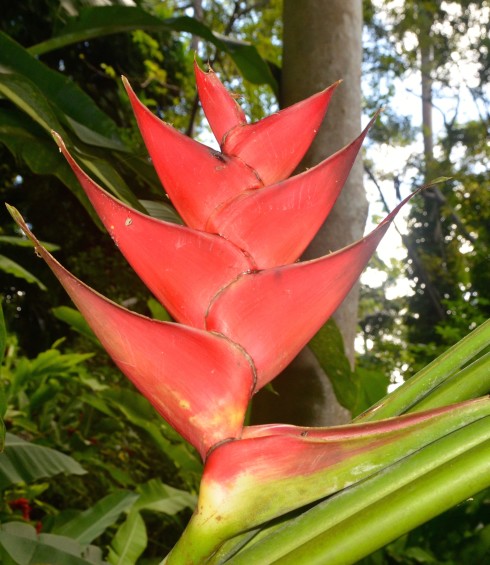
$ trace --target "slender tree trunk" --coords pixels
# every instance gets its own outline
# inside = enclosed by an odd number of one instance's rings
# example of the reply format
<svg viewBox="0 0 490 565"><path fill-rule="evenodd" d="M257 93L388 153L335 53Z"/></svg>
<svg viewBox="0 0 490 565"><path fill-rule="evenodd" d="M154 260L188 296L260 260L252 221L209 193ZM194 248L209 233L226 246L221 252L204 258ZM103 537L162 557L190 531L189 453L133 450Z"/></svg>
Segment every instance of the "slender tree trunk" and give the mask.
<svg viewBox="0 0 490 565"><path fill-rule="evenodd" d="M430 182L430 172L434 156L432 113L432 77L431 75L433 62L432 59L432 48L428 40L429 36L427 30L423 29L419 37L421 65L421 79L422 101L422 124L424 151L425 167L425 182Z"/></svg>
<svg viewBox="0 0 490 565"><path fill-rule="evenodd" d="M341 78L344 82L335 93L324 122L301 168L313 166L354 139L361 131L361 91L360 86L362 51L362 0L284 0L284 32L282 78L282 106L287 106L324 88ZM350 416L337 402L329 382L309 351L305 350L292 365L273 385L280 395L276 402L263 394L254 405L254 417L259 421L287 421L307 425L328 425L346 421ZM363 186L361 161L357 161L342 194L325 224L306 252L304 258L318 257L349 244L362 237L368 208ZM355 288L334 316L343 336L346 351L352 363L354 358L354 341L357 325L358 289Z"/></svg>

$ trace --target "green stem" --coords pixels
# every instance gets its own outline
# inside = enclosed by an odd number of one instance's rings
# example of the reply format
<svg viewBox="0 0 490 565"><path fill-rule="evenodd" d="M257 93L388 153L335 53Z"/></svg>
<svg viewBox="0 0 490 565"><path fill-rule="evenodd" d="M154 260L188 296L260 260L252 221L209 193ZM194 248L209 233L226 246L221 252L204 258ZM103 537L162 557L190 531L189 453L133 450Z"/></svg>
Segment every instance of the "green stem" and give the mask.
<svg viewBox="0 0 490 565"><path fill-rule="evenodd" d="M440 466L432 472L357 514L350 520L341 524L309 542L275 563L283 565L296 565L303 563L310 565L350 565L430 519L477 493L490 485L490 440L451 461L450 465Z"/></svg>
<svg viewBox="0 0 490 565"><path fill-rule="evenodd" d="M397 389L382 399L366 412L356 418L354 422L365 422L379 420L401 414L413 407L439 385L454 374L462 366L473 358L481 351L490 344L490 320L488 320L440 356Z"/></svg>
<svg viewBox="0 0 490 565"><path fill-rule="evenodd" d="M328 536L331 530L357 520L356 515L385 498L394 499L393 493L404 488L409 488L412 482L422 478L436 469L443 467L456 458L464 455L474 447L490 440L490 417L486 417L470 424L442 438L362 482L339 493L316 505L311 509L277 529L267 533L262 540L258 535L230 561L235 565L246 565L250 563L265 565L282 558L311 540L322 535ZM211 561L216 564L228 562L224 559L219 561ZM451 484L447 484L447 489L452 489ZM230 549L230 556L235 553Z"/></svg>
<svg viewBox="0 0 490 565"><path fill-rule="evenodd" d="M428 395L414 406L409 412L428 410L473 398L473 397L487 394L490 390L490 352L489 352L444 382Z"/></svg>

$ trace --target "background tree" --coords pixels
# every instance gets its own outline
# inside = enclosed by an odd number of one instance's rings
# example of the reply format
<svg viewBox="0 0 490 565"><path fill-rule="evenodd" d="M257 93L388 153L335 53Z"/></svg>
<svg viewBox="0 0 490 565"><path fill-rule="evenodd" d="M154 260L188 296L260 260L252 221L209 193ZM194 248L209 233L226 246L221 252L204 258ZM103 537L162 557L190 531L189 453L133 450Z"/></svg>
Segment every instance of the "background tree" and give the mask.
<svg viewBox="0 0 490 565"><path fill-rule="evenodd" d="M334 96L322 126L300 168L311 167L353 140L361 131L361 90L360 83L362 52L361 44L362 26L362 1L349 2L318 0L307 0L301 3L285 0L283 12L283 53L281 83L281 105L288 106L324 88L340 79L345 81ZM275 399L267 390L254 403L254 413L259 421L285 420L308 425L325 425L346 421L348 413L339 405L328 379L308 347L273 385L281 397ZM341 195L327 221L305 253L304 258L318 257L349 244L362 236L367 214L367 203L363 187L361 162L359 160L351 172ZM334 318L343 336L346 353L352 365L354 361L354 339L357 327L358 291L357 286L335 314ZM290 397L289 403L284 404L284 397Z"/></svg>
<svg viewBox="0 0 490 565"><path fill-rule="evenodd" d="M409 376L441 347L453 342L488 315L488 279L482 266L488 259L488 175L484 172L488 165L488 148L483 141L488 130L488 61L483 55L488 48L489 2L406 2L380 1L365 3L367 30L374 41L365 43L368 96L368 106L390 105L394 93L419 109L414 116L396 117L386 111L382 128L378 128L376 141L410 147L420 133L419 142L404 165L390 171L377 163L374 180L382 184L385 200L396 201L390 196L440 176L453 177L444 187L430 189L412 204L408 232L403 239L408 251L405 274L412 282L413 293L403 307L405 332L399 364Z"/></svg>

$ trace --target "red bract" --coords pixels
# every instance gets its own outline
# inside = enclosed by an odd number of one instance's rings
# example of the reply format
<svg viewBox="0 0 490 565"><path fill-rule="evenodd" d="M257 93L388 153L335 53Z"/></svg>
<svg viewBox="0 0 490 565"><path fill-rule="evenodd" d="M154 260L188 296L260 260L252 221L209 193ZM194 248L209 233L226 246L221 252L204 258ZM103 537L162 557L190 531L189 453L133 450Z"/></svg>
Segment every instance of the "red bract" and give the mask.
<svg viewBox="0 0 490 565"><path fill-rule="evenodd" d="M122 253L143 281L153 293L165 306L176 320L184 324L204 328L205 316L209 304L218 291L242 273L252 268L252 263L237 247L220 237L183 226L158 220L145 215L120 202L105 191L84 173L70 155L60 137L55 133L55 139L109 233Z"/></svg>
<svg viewBox="0 0 490 565"><path fill-rule="evenodd" d="M112 238L143 281L179 324L156 322L119 307L79 282L43 249L16 213L15 218L60 280L118 366L152 402L158 411L205 456L220 442L241 437L246 409L252 394L274 378L284 368L337 308L360 274L401 205L367 237L335 253L311 261L294 263L327 217L345 181L374 118L357 139L315 167L284 181L302 158L319 127L337 83L306 100L258 122L247 124L243 113L213 72L205 73L196 66L196 79L203 107L223 151L216 151L183 135L144 108L124 78L124 82L142 134L160 179L187 226L157 220L130 208L107 193L81 170L57 134L55 139Z"/></svg>
<svg viewBox="0 0 490 565"><path fill-rule="evenodd" d="M212 446L226 439L239 437L248 403L254 384L253 370L246 356L235 344L217 335L182 325L156 321L131 312L115 304L89 288L63 268L41 245L15 210L10 211L22 229L35 244L37 253L42 256L81 312L111 357L121 370L151 402L157 410L179 433L197 448L203 458Z"/></svg>

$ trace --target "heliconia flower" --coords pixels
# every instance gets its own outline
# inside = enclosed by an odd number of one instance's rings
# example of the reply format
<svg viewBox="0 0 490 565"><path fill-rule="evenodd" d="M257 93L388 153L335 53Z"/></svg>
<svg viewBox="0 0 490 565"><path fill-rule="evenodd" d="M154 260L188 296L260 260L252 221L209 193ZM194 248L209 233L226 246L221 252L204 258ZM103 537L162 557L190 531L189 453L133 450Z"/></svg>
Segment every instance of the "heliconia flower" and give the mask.
<svg viewBox="0 0 490 565"><path fill-rule="evenodd" d="M240 436L246 411L254 385L254 373L248 358L240 348L223 337L179 324L156 321L129 311L108 300L85 285L62 267L39 242L31 232L18 212L10 206L9 211L22 229L35 245L36 251L48 264L116 364L154 406L159 413L186 439L197 448L203 458L211 447L224 440Z"/></svg>
<svg viewBox="0 0 490 565"><path fill-rule="evenodd" d="M240 533L258 526L286 513L328 496L366 478L460 428L484 417L490 416L490 399L487 397L429 411L368 424L358 424L328 428L307 428L283 425L270 425L245 428L242 439L221 444L214 449L207 459L201 484L197 508L184 534L166 560L167 565L204 563L206 558L213 554L222 542Z"/></svg>
<svg viewBox="0 0 490 565"><path fill-rule="evenodd" d="M112 238L140 277L178 323L162 323L134 314L107 300L72 276L39 244L17 212L12 213L70 295L114 361L171 424L206 457L212 448L224 441L241 437L247 405L252 395L279 374L337 308L356 281L403 202L369 235L346 248L314 260L295 263L327 216L345 182L364 139L375 118L354 141L312 169L283 181L298 163L313 138L338 83L304 101L251 125L213 72L204 73L196 66L198 88L206 114L222 148L222 153L191 140L157 118L138 100L127 81L123 79L144 139L164 187L188 225L183 226L154 219L118 201L87 176L71 156L58 134L53 136Z"/></svg>

